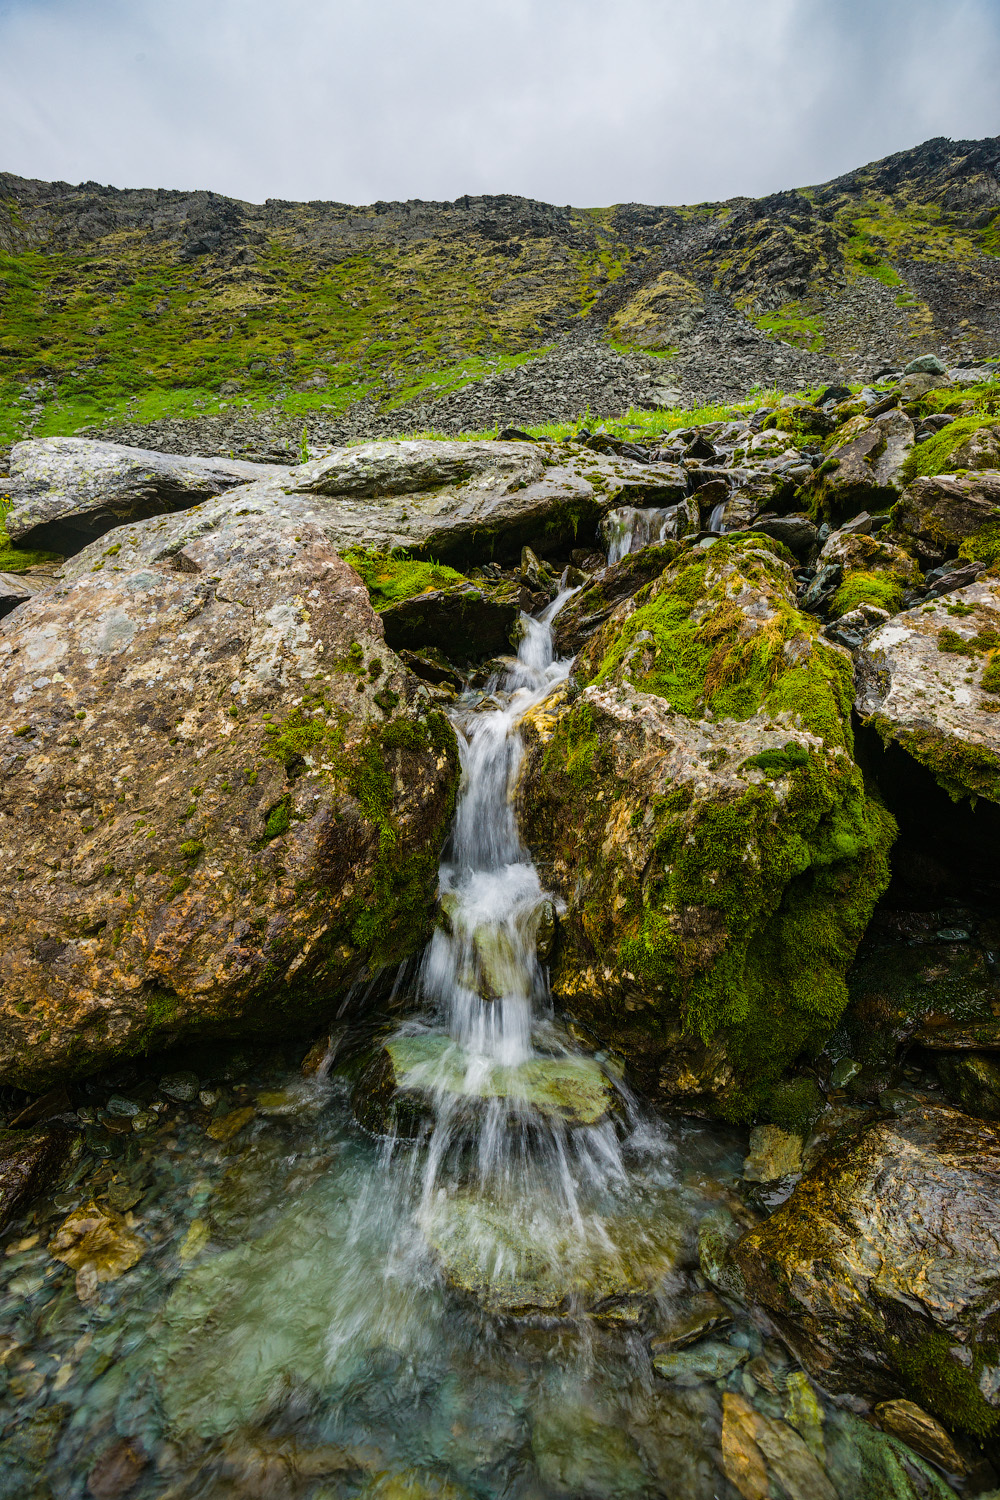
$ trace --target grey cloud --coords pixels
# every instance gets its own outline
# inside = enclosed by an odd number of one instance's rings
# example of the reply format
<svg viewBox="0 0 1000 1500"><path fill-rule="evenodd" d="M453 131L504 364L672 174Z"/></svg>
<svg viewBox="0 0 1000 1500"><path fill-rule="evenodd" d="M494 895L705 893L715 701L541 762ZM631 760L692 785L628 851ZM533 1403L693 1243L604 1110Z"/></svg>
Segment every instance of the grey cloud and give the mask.
<svg viewBox="0 0 1000 1500"><path fill-rule="evenodd" d="M562 203L689 202L816 182L934 135L981 136L999 131L1000 11L993 0L883 0L880 5L789 0L570 0L228 0L10 0L0 19L5 85L0 101L0 165L20 174L77 181L91 178L121 186L207 187L257 201L267 196L364 202L393 198L451 198L463 193L516 192Z"/></svg>

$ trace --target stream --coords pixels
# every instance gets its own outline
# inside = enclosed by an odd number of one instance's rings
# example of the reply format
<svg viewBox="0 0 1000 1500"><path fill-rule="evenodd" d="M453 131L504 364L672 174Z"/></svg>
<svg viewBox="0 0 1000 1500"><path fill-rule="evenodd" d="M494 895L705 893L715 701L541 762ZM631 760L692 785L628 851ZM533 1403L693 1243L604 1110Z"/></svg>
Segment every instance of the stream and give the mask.
<svg viewBox="0 0 1000 1500"><path fill-rule="evenodd" d="M440 873L442 918L419 964L401 971L378 1032L353 1051L339 1030L327 1055L302 1067L302 1049L280 1048L165 1081L125 1070L115 1086L92 1084L82 1155L59 1191L5 1237L0 1264L0 1423L4 1430L1 1500L127 1495L174 1500L320 1500L364 1494L389 1500L665 1496L683 1500L737 1500L720 1464L721 1397L737 1391L767 1416L788 1421L820 1452L841 1500L857 1491L855 1416L817 1395L781 1344L711 1290L698 1267L698 1227L735 1211L747 1132L692 1120L658 1118L631 1096L618 1065L552 1012L544 959L557 913L519 836L510 797L522 749L517 722L567 676L571 662L553 660L551 621L572 591L564 590L537 620L525 617L517 659L502 679L461 697L452 710L464 767L458 807ZM46 1249L61 1223L96 1202L110 1209L89 1233L104 1236L108 1277L95 1286ZM664 512L621 527L622 554L663 532Z"/></svg>

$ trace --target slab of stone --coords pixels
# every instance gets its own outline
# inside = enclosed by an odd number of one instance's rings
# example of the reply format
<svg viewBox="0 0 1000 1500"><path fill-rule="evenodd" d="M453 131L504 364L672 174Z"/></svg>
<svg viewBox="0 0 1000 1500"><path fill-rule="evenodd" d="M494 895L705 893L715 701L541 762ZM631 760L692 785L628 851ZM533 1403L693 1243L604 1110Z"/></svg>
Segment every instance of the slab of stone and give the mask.
<svg viewBox="0 0 1000 1500"><path fill-rule="evenodd" d="M192 507L203 500L257 479L280 479L288 470L239 460L179 456L75 437L59 437L24 441L12 447L11 478L5 482L12 504L4 522L9 536L18 546L45 549L68 555L120 525Z"/></svg>
<svg viewBox="0 0 1000 1500"><path fill-rule="evenodd" d="M803 1142L800 1135L773 1125L763 1125L753 1128L750 1138L750 1152L744 1164L744 1178L748 1181L764 1183L770 1183L801 1171Z"/></svg>
<svg viewBox="0 0 1000 1500"><path fill-rule="evenodd" d="M875 1414L883 1429L907 1444L923 1457L950 1473L961 1476L967 1473L967 1466L943 1426L915 1403L904 1399L896 1399L876 1404Z"/></svg>

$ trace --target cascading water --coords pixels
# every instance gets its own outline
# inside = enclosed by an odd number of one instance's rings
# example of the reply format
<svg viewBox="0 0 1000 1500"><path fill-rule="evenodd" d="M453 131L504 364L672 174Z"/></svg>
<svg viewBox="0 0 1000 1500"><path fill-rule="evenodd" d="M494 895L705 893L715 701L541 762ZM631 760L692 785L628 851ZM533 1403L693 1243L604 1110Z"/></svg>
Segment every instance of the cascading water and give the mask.
<svg viewBox="0 0 1000 1500"><path fill-rule="evenodd" d="M681 506L674 505L663 508L638 508L627 506L617 508L609 512L602 522L602 533L606 544L608 565L613 565L629 554L638 551L654 542L662 542L677 535Z"/></svg>
<svg viewBox="0 0 1000 1500"><path fill-rule="evenodd" d="M724 518L727 502L723 501L716 504L713 508L709 516L707 529L711 532L723 533L725 529L724 522Z"/></svg>

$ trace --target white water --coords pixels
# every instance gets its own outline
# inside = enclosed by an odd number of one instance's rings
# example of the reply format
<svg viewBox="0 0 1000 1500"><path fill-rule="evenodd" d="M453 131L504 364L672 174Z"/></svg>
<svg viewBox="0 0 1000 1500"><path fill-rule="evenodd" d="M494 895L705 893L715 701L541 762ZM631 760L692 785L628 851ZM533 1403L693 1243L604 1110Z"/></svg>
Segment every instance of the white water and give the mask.
<svg viewBox="0 0 1000 1500"><path fill-rule="evenodd" d="M680 505L675 505L664 508L635 508L626 506L610 511L602 522L602 531L607 547L608 566L614 565L626 556L656 542L661 542L677 536Z"/></svg>
<svg viewBox="0 0 1000 1500"><path fill-rule="evenodd" d="M714 506L709 517L707 529L712 532L724 533L725 528L723 519L725 512L727 502L723 501Z"/></svg>

